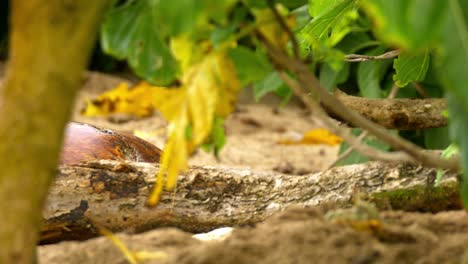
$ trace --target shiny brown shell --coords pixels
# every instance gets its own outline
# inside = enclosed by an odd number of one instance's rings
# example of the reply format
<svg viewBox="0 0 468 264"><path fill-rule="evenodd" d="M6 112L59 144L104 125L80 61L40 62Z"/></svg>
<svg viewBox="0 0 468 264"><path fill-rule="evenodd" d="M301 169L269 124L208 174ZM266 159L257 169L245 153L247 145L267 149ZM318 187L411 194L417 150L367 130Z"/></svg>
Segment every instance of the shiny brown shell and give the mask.
<svg viewBox="0 0 468 264"><path fill-rule="evenodd" d="M125 132L118 132L107 129L103 129L87 124L73 122L68 124L66 130L64 143L62 149L60 164L76 164L84 162L103 159L142 162L150 162L154 163L159 161L162 151L152 144L142 139Z"/></svg>

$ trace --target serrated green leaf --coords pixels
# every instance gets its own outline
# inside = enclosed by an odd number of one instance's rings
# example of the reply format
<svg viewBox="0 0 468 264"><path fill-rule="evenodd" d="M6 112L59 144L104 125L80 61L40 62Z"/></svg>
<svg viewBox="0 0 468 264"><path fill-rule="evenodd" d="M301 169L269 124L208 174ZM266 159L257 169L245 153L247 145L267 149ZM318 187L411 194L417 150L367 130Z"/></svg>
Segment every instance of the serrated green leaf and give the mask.
<svg viewBox="0 0 468 264"><path fill-rule="evenodd" d="M360 62L358 68L357 79L358 77L358 85L362 96L368 98L382 98L383 96L381 83L380 83L386 71L393 61L389 59L390 60L376 60ZM366 53L366 55L378 55L384 53L386 49L385 47L377 47L371 51Z"/></svg>
<svg viewBox="0 0 468 264"><path fill-rule="evenodd" d="M239 46L229 50L228 53L234 64L239 78L241 82L242 86L244 86L252 82L256 82L261 80L265 78L273 69L265 56L261 56L264 54L257 53L243 46Z"/></svg>
<svg viewBox="0 0 468 264"><path fill-rule="evenodd" d="M325 9L327 10L314 18L299 32L299 38L301 46L306 49L317 44L319 42L328 39L330 40L328 45L332 46L338 43L351 29L348 24L353 20L357 18L357 2L354 0L344 0L339 2L332 7Z"/></svg>
<svg viewBox="0 0 468 264"><path fill-rule="evenodd" d="M376 32L379 37L387 42L391 43L404 49L412 50L429 48L434 46L441 34L448 8L448 1L436 0L362 0L361 2L365 11L373 17L376 27Z"/></svg>
<svg viewBox="0 0 468 264"><path fill-rule="evenodd" d="M403 87L410 83L415 81L418 82L424 80L427 71L429 66L430 58L429 52L425 51L424 53L414 55L407 53L401 53L398 58L394 60L393 66L396 72L393 77L396 85Z"/></svg>
<svg viewBox="0 0 468 264"><path fill-rule="evenodd" d="M178 65L167 46L163 41L157 26L158 19L155 15L154 9L155 5L154 1L148 0L146 1L131 1L124 5L115 8L106 15L101 32L101 41L104 51L120 59L127 59L130 65L137 75L154 84L161 85L166 85L170 83L175 79L178 72Z"/></svg>

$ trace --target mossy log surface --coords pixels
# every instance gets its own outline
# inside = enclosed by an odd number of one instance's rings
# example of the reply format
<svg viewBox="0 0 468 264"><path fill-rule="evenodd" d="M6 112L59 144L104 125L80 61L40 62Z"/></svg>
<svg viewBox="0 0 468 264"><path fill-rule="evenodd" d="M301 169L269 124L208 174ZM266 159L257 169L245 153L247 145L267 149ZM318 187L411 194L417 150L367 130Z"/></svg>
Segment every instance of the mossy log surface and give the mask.
<svg viewBox="0 0 468 264"><path fill-rule="evenodd" d="M98 229L104 227L113 231L132 231L139 232L159 227L173 226L192 232L202 232L223 226L236 226L253 224L263 220L268 216L292 205L307 206L328 205L344 207L353 203L353 198L357 195L362 198L373 200L380 209L436 211L461 207L458 195L458 182L455 174L447 174L439 186L434 189L435 170L411 165L376 162L334 168L323 172L304 175L287 175L269 171L260 172L244 169L204 166L195 166L179 177L177 191L164 193L160 204L154 208L145 207L147 197L154 183L158 165L146 163L124 163L104 160L96 162L74 165L62 166L54 185L50 192L47 205L43 213L44 223L42 227L41 243L50 243L62 240L89 238L98 235Z"/></svg>

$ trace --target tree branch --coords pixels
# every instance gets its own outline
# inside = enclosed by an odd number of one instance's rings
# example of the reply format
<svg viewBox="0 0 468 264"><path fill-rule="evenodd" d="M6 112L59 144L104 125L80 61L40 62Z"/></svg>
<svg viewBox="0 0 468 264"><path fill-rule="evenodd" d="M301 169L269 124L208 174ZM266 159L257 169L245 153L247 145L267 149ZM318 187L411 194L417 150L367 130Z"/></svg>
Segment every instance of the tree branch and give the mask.
<svg viewBox="0 0 468 264"><path fill-rule="evenodd" d="M284 31L285 31L289 38L292 44L293 53L296 58L300 59L300 55L298 42L294 34L288 26L286 22L278 11L273 0L267 0L269 7L274 15L274 16L276 20Z"/></svg>
<svg viewBox="0 0 468 264"><path fill-rule="evenodd" d="M317 122L321 123L331 131L341 137L346 141L356 150L363 155L370 158L369 159L396 162L414 162L413 158L404 152L386 152L380 151L364 143L359 139L352 135L349 128L339 126L332 120L328 116L322 108L306 94L302 90L299 84L285 73L280 71L280 76L283 80L304 103L317 117Z"/></svg>
<svg viewBox="0 0 468 264"><path fill-rule="evenodd" d="M343 103L347 107L353 110L376 123L388 129L407 130L413 130L442 127L447 126L448 122L447 118L442 115L442 112L447 109L447 104L445 98L410 99L406 98L386 99L378 99L357 97L348 95L336 89L334 93L337 99ZM333 117L334 111L329 111ZM324 109L329 110L326 105ZM346 122L348 120L341 120Z"/></svg>
<svg viewBox="0 0 468 264"><path fill-rule="evenodd" d="M402 139L398 136L390 133L384 128L370 121L361 115L348 108L334 96L324 89L316 77L310 73L309 68L301 61L289 57L287 54L273 46L264 38L262 38L269 54L276 64L290 71L296 75L301 86L306 88L311 91L319 97L325 106L339 116L353 125L367 130L376 137L390 145L395 149L404 151L417 161L426 166L449 169L455 171L460 171L459 158L443 159L431 153L424 152L420 147L408 141ZM305 98L299 95L302 100ZM301 94L305 94L303 91Z"/></svg>
<svg viewBox="0 0 468 264"><path fill-rule="evenodd" d="M339 162L343 160L350 155L353 151L354 150L352 146L349 146L339 157L335 159L335 161L328 166L328 170L329 169L333 167ZM387 98L387 99L391 99L395 98L399 90L399 88L397 85L393 85L391 90ZM367 137L368 133L368 132L366 129L364 132L363 130L357 138L359 140L363 140Z"/></svg>

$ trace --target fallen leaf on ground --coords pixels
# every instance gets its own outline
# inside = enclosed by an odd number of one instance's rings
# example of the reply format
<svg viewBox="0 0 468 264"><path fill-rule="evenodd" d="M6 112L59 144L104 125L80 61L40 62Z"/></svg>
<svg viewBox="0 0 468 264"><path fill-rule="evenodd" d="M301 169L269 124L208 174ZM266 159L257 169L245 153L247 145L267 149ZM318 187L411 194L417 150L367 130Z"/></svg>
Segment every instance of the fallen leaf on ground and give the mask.
<svg viewBox="0 0 468 264"><path fill-rule="evenodd" d="M343 140L339 137L325 129L321 128L317 129L310 130L302 134L294 132L289 133L285 138L281 139L278 143L286 145L293 145L300 144L311 145L324 144L334 146L340 144Z"/></svg>

